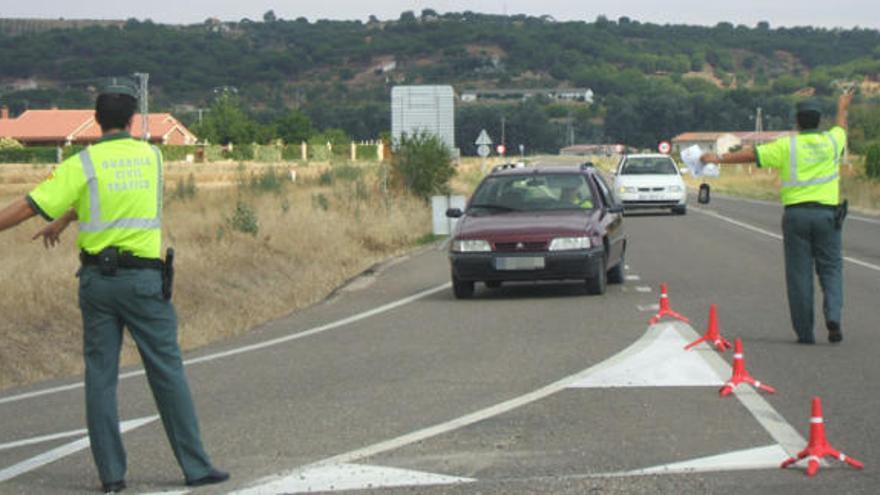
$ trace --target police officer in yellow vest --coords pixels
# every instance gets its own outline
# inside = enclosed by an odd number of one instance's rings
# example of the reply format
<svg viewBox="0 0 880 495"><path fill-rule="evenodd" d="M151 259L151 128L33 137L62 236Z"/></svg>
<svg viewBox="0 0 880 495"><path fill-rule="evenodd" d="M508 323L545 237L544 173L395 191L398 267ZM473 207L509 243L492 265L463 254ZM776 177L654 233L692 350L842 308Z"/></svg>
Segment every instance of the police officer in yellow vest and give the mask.
<svg viewBox="0 0 880 495"><path fill-rule="evenodd" d="M705 163L756 163L760 167L770 167L779 170L781 182L781 199L784 206L783 229L786 282L791 319L799 343L814 344L814 297L813 270L818 274L824 297L823 309L829 341L836 344L842 340L841 311L843 302L842 245L842 225L846 212L846 204L841 205L839 197L839 168L846 144L847 111L852 98L852 91L847 91L838 98L836 125L827 132L820 132L821 109L817 102L810 100L797 104L796 115L798 132L772 142L728 154L705 153L700 159Z"/></svg>
<svg viewBox="0 0 880 495"><path fill-rule="evenodd" d="M188 485L195 486L222 482L229 478L228 473L215 469L202 445L198 424L177 341L177 317L168 293L163 295L163 264L161 260L162 158L158 149L128 135L137 102L133 88L117 85L105 88L97 98L95 117L102 130L102 138L95 144L60 164L51 176L23 198L0 210L0 232L38 214L53 222L37 234L48 247L56 244L62 231L75 219L80 230L77 239L81 260L79 298L84 330L85 390L87 421L92 454L105 492L117 492L125 489L126 457L120 433L116 394L123 327L128 328L140 352L167 437Z"/></svg>

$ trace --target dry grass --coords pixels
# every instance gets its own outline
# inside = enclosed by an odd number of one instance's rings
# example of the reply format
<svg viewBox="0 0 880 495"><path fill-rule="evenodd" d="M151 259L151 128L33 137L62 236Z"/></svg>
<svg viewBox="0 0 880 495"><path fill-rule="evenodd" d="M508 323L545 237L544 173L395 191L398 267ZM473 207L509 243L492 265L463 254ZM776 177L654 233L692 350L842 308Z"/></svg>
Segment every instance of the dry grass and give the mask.
<svg viewBox="0 0 880 495"><path fill-rule="evenodd" d="M277 192L262 192L236 186L216 187L222 184L235 184L239 178L238 165L203 170L169 164L166 187L173 190L176 179L194 174L198 191L192 199L167 199L165 214L165 245L173 245L177 251L175 301L180 318L180 343L185 350L246 332L256 325L318 302L348 279L386 257L410 249L430 230L430 211L414 198L381 194L375 168L364 168L360 179L334 180L332 185L321 185L316 177L329 166L298 169L298 182L285 184ZM77 302L77 279L73 276L78 266L74 227L63 235L61 246L48 253L29 237L44 224L36 219L0 235L0 251L5 255L0 271L0 315L0 389L82 372L81 323ZM47 175L47 169L27 166L0 168L0 205L4 205ZM259 229L256 235L235 231L229 222L239 202L256 214ZM139 358L129 340L123 352L123 363L137 363ZM285 166L282 176L289 177Z"/></svg>

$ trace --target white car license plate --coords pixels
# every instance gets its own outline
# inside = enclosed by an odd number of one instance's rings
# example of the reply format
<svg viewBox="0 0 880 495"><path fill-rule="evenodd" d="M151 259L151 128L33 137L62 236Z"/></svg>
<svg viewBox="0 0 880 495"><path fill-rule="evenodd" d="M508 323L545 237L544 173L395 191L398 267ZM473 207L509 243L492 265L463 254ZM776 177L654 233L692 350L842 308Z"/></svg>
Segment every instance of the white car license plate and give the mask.
<svg viewBox="0 0 880 495"><path fill-rule="evenodd" d="M658 200L662 199L662 195L660 194L639 194L639 200Z"/></svg>
<svg viewBox="0 0 880 495"><path fill-rule="evenodd" d="M500 257L495 259L495 268L498 270L536 270L545 268L545 259L542 257Z"/></svg>

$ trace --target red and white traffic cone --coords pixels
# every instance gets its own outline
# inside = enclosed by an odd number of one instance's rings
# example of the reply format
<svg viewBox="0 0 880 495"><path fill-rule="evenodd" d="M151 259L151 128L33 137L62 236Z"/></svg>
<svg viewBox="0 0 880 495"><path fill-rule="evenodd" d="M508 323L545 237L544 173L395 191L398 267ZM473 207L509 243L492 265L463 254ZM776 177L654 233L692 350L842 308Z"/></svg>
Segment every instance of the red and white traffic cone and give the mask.
<svg viewBox="0 0 880 495"><path fill-rule="evenodd" d="M741 383L748 383L761 390L771 393L776 393L775 388L755 380L746 369L743 354L742 343L740 338L735 338L735 348L732 377L728 382L723 385L719 391L721 397L725 397L733 392L734 388Z"/></svg>
<svg viewBox="0 0 880 495"><path fill-rule="evenodd" d="M823 415L822 416L821 399L818 397L813 397L812 402L812 413L810 421L810 435L807 447L796 456L788 459L783 462L780 467L785 468L804 458L808 459L806 474L809 476L813 476L818 472L820 460L827 456L832 456L844 462L857 469L863 469L864 465L859 461L850 457L835 449L826 439Z"/></svg>
<svg viewBox="0 0 880 495"><path fill-rule="evenodd" d="M707 329L703 336L688 345L683 349L688 350L702 342L706 342L711 344L720 352L722 352L733 347L731 343L721 336L718 327L717 313L716 304L710 305L709 320L709 324Z"/></svg>
<svg viewBox="0 0 880 495"><path fill-rule="evenodd" d="M680 320L689 324L689 319L671 309L670 307L666 283L661 283L661 291L659 303L659 312L649 320L649 325L654 325L664 316L669 316Z"/></svg>

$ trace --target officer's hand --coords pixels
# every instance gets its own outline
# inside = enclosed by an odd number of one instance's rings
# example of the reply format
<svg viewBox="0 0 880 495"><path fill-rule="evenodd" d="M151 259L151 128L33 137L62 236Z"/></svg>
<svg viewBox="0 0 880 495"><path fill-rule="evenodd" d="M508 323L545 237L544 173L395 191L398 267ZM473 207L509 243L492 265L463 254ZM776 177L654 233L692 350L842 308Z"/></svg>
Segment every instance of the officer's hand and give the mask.
<svg viewBox="0 0 880 495"><path fill-rule="evenodd" d="M47 249L61 243L60 242L60 235L67 226L67 223L56 220L45 227L35 234L32 238L32 240L36 240L37 238L42 237L44 247Z"/></svg>

